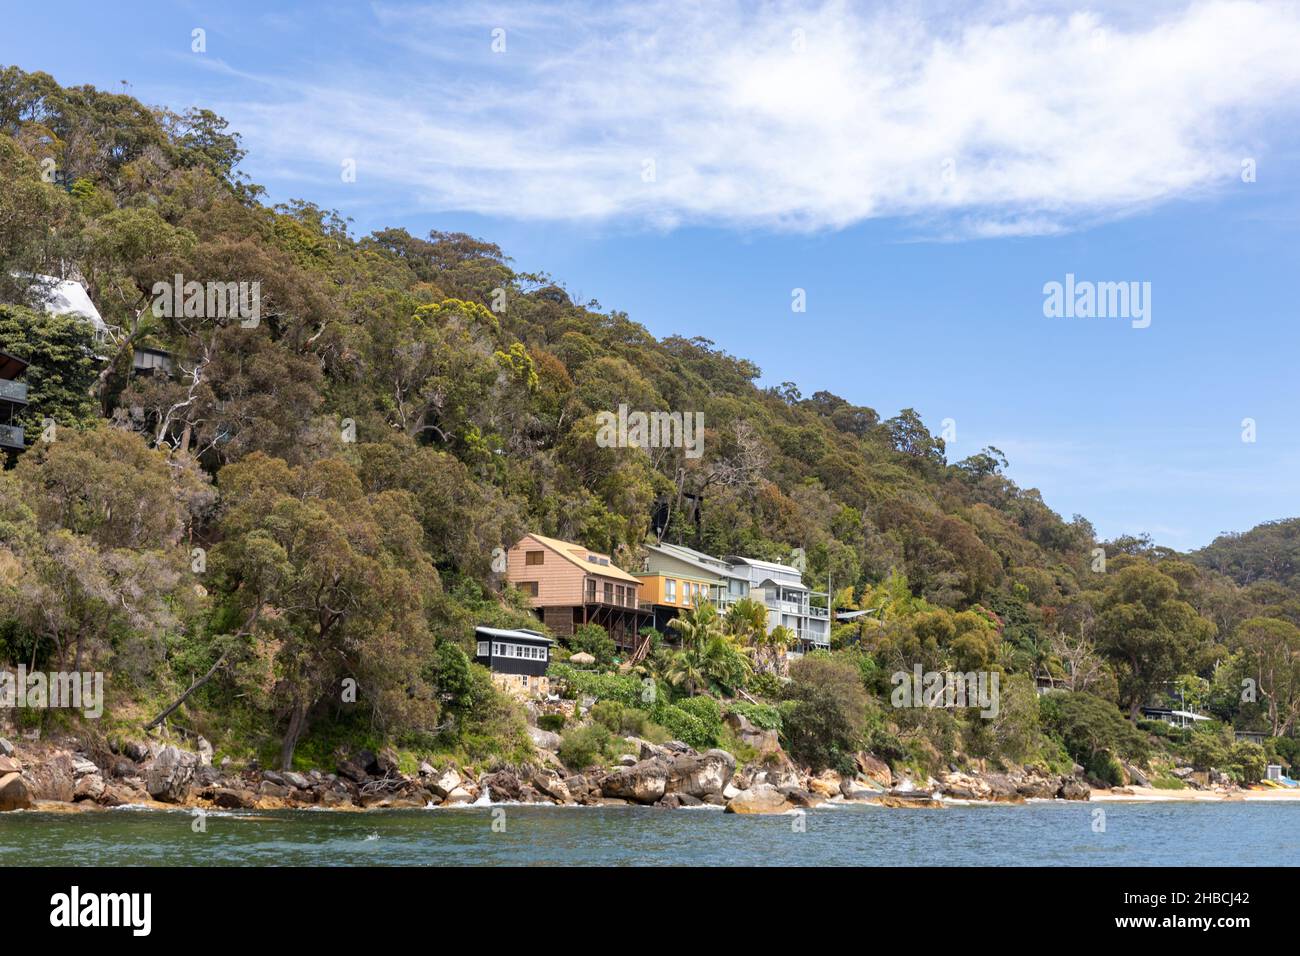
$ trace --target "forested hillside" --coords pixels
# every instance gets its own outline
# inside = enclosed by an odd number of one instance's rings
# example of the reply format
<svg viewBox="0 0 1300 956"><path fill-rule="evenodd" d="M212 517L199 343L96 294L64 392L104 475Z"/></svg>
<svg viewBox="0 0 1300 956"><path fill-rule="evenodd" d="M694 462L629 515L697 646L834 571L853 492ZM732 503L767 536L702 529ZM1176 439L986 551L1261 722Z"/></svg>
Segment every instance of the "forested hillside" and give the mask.
<svg viewBox="0 0 1300 956"><path fill-rule="evenodd" d="M357 237L339 215L302 200L273 206L239 171L240 137L209 111L172 112L89 87L63 88L47 75L5 68L0 84L0 350L30 360L29 448L0 482L0 663L109 673L104 733L138 728L186 695L168 723L209 737L224 754L314 766L341 744L390 744L414 753L452 752L472 760L527 760L522 712L467 657L476 623L525 624L524 602L493 573L492 553L528 530L582 543L635 570L656 502L702 496L701 525L676 519L667 538L707 551L785 561L802 548L813 587L833 581L837 608L875 609L858 623L834 628L834 652L805 659L784 683L764 667L761 643L733 620L716 626L726 646L695 653L686 637L668 634L644 669L673 701L750 694L752 717L780 726L788 750L806 765L833 764L862 748L922 770L978 758L1056 766L1076 761L1104 780L1169 748L1178 761L1254 774L1265 757L1223 730L1233 724L1289 736L1300 713L1300 617L1287 525L1270 525L1185 558L1141 538L1099 543L1085 518L1061 519L1035 491L1016 487L997 448L954 461L913 410L880 413L806 384L759 388L759 368L702 337L657 339L619 310L571 300L560 279L521 270L491 241L436 230L421 238L395 228ZM890 674L916 666L1003 674L1001 715L990 722L964 711L890 710ZM704 453L598 447L596 414L619 408L704 413ZM261 283L257 324L154 314L155 283L186 280ZM1193 739L1148 735L1123 719L1168 693L1222 720ZM97 344L83 322L42 312L37 274L77 279L116 334ZM150 346L178 357L173 376L132 377L132 353ZM1038 701L1035 677L1072 690ZM354 704L338 692L349 678L361 689ZM1268 744L1269 758L1290 754L1286 741ZM707 316L682 316L685 327L707 328ZM1243 699L1245 678L1259 686L1257 700Z"/></svg>

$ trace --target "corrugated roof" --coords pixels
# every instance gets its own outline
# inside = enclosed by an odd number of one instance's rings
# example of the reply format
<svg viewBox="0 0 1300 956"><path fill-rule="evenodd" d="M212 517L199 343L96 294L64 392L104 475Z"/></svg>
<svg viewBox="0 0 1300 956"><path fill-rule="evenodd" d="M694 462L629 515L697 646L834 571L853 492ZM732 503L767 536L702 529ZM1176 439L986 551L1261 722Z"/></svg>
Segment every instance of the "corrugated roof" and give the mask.
<svg viewBox="0 0 1300 956"><path fill-rule="evenodd" d="M612 564L599 564L588 561L574 552L575 551L591 553L608 560L608 556L590 551L577 544L563 541L531 532L528 536L560 555L586 572L602 576L609 577L640 585L640 580Z"/></svg>
<svg viewBox="0 0 1300 956"><path fill-rule="evenodd" d="M647 549L701 570L715 580L729 575L728 569L715 567L701 561L695 556L709 557L691 549L669 544L661 544L659 545L646 545Z"/></svg>
<svg viewBox="0 0 1300 956"><path fill-rule="evenodd" d="M554 640L538 632L526 629L503 629L485 626L475 626L476 633L506 639L519 639L540 641L553 645Z"/></svg>

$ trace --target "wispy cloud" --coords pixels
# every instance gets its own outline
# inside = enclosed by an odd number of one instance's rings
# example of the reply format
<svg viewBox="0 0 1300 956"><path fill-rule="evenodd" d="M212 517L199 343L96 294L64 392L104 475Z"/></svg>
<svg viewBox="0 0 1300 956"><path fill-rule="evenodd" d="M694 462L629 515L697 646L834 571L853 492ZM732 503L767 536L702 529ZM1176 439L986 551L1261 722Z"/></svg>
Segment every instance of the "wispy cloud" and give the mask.
<svg viewBox="0 0 1300 956"><path fill-rule="evenodd" d="M942 237L1044 235L1237 184L1243 157L1260 157L1277 125L1296 116L1300 79L1300 7L1293 3L1217 2L1157 5L1109 14L1076 13L1055 4L1029 11L1022 4L862 6L847 3L686 5L650 2L628 4L502 5L471 20L434 8L377 5L366 35L390 55L375 62L373 41L357 62L319 64L304 76L258 75L256 91L223 105L267 163L294 164L307 179L329 174L347 157L358 161L358 175L407 189L414 210L460 211L531 220L627 220L660 227L699 223L779 229L836 229L875 217L903 217ZM505 53L489 49L494 28L505 30Z"/></svg>

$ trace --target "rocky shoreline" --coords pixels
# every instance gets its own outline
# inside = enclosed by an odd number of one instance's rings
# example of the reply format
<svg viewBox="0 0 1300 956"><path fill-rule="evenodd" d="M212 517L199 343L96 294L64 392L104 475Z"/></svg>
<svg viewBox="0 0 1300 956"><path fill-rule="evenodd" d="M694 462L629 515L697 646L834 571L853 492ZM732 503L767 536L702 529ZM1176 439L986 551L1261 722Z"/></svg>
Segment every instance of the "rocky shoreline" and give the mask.
<svg viewBox="0 0 1300 956"><path fill-rule="evenodd" d="M265 810L303 808L354 810L445 807L510 803L591 806L715 807L739 815L784 813L830 802L863 802L891 808L943 807L945 802L1022 803L1028 800L1089 800L1093 790L1081 775L1054 776L1019 770L994 773L949 773L922 781L896 777L887 764L870 754L858 754L855 774L802 772L780 750L744 767L725 749L698 751L676 740L660 745L634 737L623 738L628 749L615 766L570 771L547 746L555 735L532 728L538 755L536 763L524 766L502 766L479 772L449 765L439 768L423 762L416 773L402 773L395 753L360 751L340 756L335 772L291 772L212 765L212 749L200 737L196 750L153 739L113 744L102 750L81 747L75 740L39 744L20 751L0 737L0 810L88 810L123 807Z"/></svg>

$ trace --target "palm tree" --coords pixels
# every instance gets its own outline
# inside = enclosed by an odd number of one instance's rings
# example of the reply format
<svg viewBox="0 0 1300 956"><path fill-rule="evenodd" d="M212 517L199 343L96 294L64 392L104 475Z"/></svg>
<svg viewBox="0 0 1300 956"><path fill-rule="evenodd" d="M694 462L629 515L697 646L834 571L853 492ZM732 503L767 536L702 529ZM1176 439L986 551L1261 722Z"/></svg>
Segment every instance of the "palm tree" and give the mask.
<svg viewBox="0 0 1300 956"><path fill-rule="evenodd" d="M668 624L681 636L681 648L672 657L665 676L673 686L681 687L691 696L710 684L716 684L731 691L743 684L750 668L742 651L723 628L722 620L713 604L697 600L694 606L681 614Z"/></svg>

